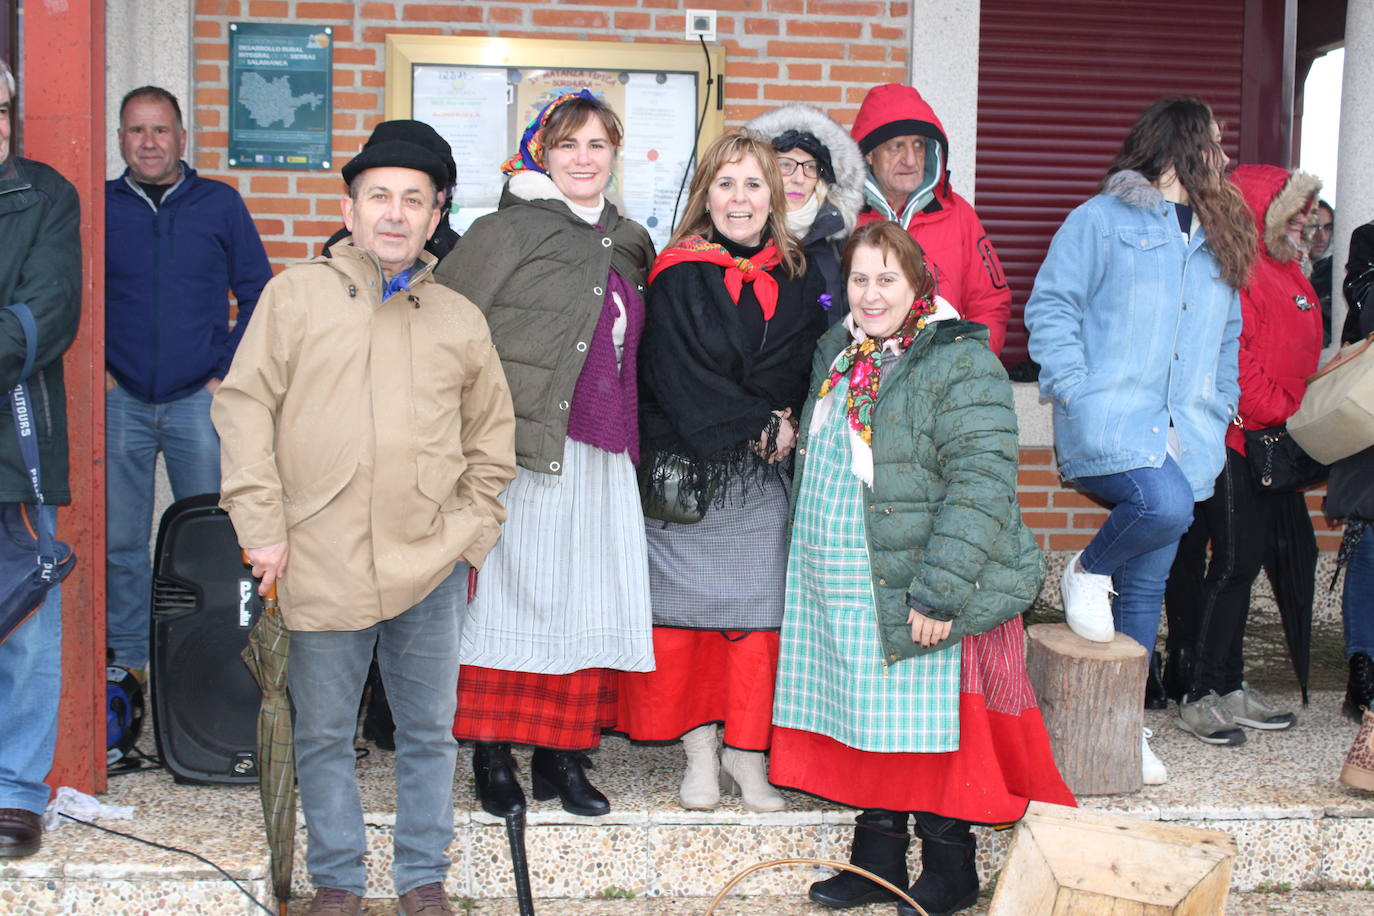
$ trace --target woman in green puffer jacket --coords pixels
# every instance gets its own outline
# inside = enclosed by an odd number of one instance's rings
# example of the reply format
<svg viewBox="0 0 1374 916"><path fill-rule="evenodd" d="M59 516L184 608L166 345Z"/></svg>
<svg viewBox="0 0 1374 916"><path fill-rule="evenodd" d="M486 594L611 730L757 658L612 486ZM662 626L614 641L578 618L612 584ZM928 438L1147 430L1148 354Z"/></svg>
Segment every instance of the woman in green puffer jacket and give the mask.
<svg viewBox="0 0 1374 916"><path fill-rule="evenodd" d="M964 321L934 290L917 244L896 224L878 221L859 228L843 253L851 315L821 339L813 365L812 391L801 418L781 654L775 699L771 781L860 809L850 861L900 886L907 886L908 815L914 813L924 869L908 894L930 914L954 913L976 903L978 888L970 823L1001 824L1020 819L1030 799L1073 805L1073 798L1059 776L1024 666L1021 615L1038 592L1044 574L1040 551L1020 516L1015 489L1019 451L1011 388L980 324ZM811 900L836 909L893 899L892 893L846 871L810 887Z"/></svg>

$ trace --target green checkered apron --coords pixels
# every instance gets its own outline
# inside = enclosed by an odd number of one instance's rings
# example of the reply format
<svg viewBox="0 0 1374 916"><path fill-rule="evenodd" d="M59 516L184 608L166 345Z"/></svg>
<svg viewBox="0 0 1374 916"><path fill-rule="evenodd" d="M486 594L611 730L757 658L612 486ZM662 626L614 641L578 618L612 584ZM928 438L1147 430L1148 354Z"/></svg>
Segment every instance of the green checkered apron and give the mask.
<svg viewBox="0 0 1374 916"><path fill-rule="evenodd" d="M863 518L863 483L851 472L844 406L848 381L842 381L826 398L834 399L827 419L809 440L792 533L786 580L786 603L773 713L774 725L828 736L848 746L873 752L948 752L959 747L960 645L883 666Z"/></svg>

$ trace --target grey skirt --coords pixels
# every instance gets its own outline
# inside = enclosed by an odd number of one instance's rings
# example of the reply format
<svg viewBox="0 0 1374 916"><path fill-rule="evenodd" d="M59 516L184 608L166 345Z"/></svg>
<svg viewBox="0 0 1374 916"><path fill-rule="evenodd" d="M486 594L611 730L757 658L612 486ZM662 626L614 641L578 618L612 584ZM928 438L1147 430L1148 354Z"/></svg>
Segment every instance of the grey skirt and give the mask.
<svg viewBox="0 0 1374 916"><path fill-rule="evenodd" d="M586 668L601 667L630 671L654 670L643 517L633 465L625 453L612 454L582 442L566 440L562 475L541 474L521 468L501 498L509 513L501 537L481 570L476 599L467 609L460 654L462 664L542 674L566 674Z"/></svg>
<svg viewBox="0 0 1374 916"><path fill-rule="evenodd" d="M761 481L731 482L722 506L713 505L699 523L683 525L645 519L654 626L718 630L775 630L781 626L785 600L785 579L788 548L787 525L789 490L781 475L773 472Z"/></svg>

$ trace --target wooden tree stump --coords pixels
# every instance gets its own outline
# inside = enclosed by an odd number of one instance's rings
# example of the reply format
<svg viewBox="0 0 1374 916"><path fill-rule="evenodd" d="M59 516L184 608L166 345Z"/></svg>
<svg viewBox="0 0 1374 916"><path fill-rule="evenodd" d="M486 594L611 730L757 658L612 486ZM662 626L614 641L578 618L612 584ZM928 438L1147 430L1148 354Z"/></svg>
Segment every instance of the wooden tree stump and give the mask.
<svg viewBox="0 0 1374 916"><path fill-rule="evenodd" d="M988 916L1220 916L1224 913L1236 848L1234 839L1228 834L1091 810L1070 808L1033 802L1015 830Z"/></svg>
<svg viewBox="0 0 1374 916"><path fill-rule="evenodd" d="M1027 668L1049 735L1055 760L1069 789L1076 795L1106 795L1136 792L1142 788L1141 731L1143 724L1143 690L1147 669L1147 652L1138 642L1118 632L1111 643L1090 642L1076 635L1064 624L1037 624L1027 628Z"/></svg>

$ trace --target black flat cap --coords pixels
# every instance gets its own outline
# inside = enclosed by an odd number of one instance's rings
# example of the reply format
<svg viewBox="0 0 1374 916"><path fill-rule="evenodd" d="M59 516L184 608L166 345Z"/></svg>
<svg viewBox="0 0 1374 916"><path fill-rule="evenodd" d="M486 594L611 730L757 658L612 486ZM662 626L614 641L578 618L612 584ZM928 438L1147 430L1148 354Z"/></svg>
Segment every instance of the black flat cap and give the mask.
<svg viewBox="0 0 1374 916"><path fill-rule="evenodd" d="M375 127L364 148L379 143L394 140L406 141L427 148L440 157L447 169L447 180L445 187L456 183L456 164L453 158L451 146L432 126L425 122L411 119L398 119L381 122Z"/></svg>
<svg viewBox="0 0 1374 916"><path fill-rule="evenodd" d="M424 146L409 141L392 139L369 144L352 159L342 167L342 176L349 186L357 175L368 169L382 167L396 167L412 169L423 172L432 178L435 187L441 190L449 187L448 170L442 159L434 152Z"/></svg>

